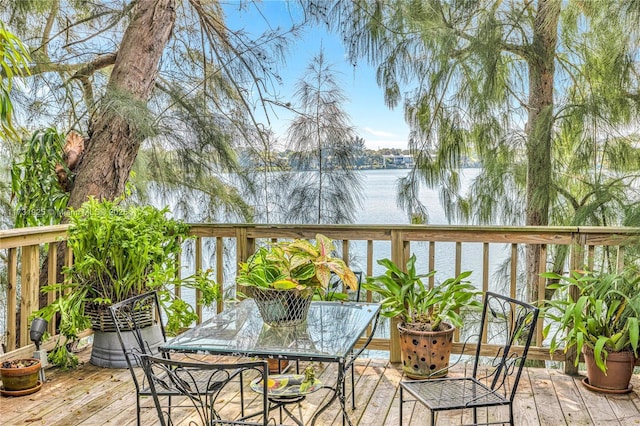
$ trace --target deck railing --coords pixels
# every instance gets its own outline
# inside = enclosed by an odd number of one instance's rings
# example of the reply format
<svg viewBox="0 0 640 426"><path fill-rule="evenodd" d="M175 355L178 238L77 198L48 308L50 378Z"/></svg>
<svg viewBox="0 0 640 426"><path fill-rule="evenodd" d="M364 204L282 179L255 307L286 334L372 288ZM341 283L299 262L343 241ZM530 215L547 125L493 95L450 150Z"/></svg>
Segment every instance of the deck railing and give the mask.
<svg viewBox="0 0 640 426"><path fill-rule="evenodd" d="M569 253L563 269L586 267L592 269L605 260L619 269L624 266L623 255L627 247L637 245L640 237L640 228L584 227L512 227L401 225L312 225L194 224L190 230L195 237L194 243L187 243L183 262L195 270L212 268L218 285L227 288L234 286L235 269L238 262L246 260L258 245L273 241L297 238L313 239L318 232L335 240L344 260L355 264L354 258L366 276L376 275L376 260L386 257L403 266L412 253L418 253L418 266L422 271L436 270L449 276L472 269L475 284L483 291L491 290L522 299L529 293L524 272L524 250L527 245L538 245L541 250L540 272L545 272L551 263L551 254L564 247ZM6 250L5 340L5 353L22 348L25 353L32 349L28 334L28 318L38 307L40 294L38 290L43 254L56 259L58 243L66 238L67 225L0 231L0 248ZM388 350L392 361L400 359L396 326L392 323L387 338L377 338L372 341L371 349ZM547 360L551 357L542 337L542 326L544 319L540 319L534 346L530 352L530 358ZM545 298L545 280L536 276L535 282L538 287L538 304ZM48 262L48 283L54 283L57 271L55 262ZM553 360L564 361L566 355L560 351L553 356ZM64 257L67 265L73 257L67 252ZM461 352L462 344L456 344L453 351ZM50 323L50 333L54 332L56 325ZM220 302L216 310L222 310L225 306ZM366 294L366 300L372 300L372 294ZM203 311L198 308L198 314L202 320ZM437 275L429 280L432 286ZM14 321L18 314L19 326ZM507 283L497 287L496 282Z"/></svg>

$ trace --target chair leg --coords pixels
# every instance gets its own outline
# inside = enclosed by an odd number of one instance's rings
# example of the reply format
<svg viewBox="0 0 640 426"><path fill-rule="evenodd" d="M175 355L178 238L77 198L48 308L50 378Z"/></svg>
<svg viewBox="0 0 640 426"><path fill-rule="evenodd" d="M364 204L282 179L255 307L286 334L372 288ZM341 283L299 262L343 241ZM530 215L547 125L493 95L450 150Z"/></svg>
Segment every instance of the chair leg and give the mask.
<svg viewBox="0 0 640 426"><path fill-rule="evenodd" d="M402 426L403 412L403 389L400 385L399 392L399 425Z"/></svg>
<svg viewBox="0 0 640 426"><path fill-rule="evenodd" d="M514 426L513 407L512 403L511 402L509 405L510 423L511 426Z"/></svg>
<svg viewBox="0 0 640 426"><path fill-rule="evenodd" d="M140 400L140 396L136 391L136 404L137 422L137 426L141 426L141 418L140 420L141 413Z"/></svg>
<svg viewBox="0 0 640 426"><path fill-rule="evenodd" d="M478 423L477 418L477 407L474 407L473 410L473 420L474 424L477 424Z"/></svg>
<svg viewBox="0 0 640 426"><path fill-rule="evenodd" d="M244 400L244 391L243 380L243 376L242 372L240 372L239 377L240 390L241 406L241 416L243 417L245 416L245 412L244 407L245 407Z"/></svg>

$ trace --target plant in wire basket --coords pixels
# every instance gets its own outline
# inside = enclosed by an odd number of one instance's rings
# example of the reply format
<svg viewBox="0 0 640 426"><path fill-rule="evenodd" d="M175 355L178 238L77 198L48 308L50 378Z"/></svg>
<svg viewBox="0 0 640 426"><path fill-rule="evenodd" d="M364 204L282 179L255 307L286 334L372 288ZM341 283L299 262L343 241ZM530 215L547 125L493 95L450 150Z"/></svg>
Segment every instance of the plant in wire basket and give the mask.
<svg viewBox="0 0 640 426"><path fill-rule="evenodd" d="M335 249L331 240L322 234L317 234L314 242L303 239L274 243L259 248L246 262L240 263L236 281L239 285L244 286L244 294L255 299L265 322L271 325L293 325L304 321L311 299L316 291L326 291L333 273L351 289L357 289L357 278L343 260L332 255Z"/></svg>

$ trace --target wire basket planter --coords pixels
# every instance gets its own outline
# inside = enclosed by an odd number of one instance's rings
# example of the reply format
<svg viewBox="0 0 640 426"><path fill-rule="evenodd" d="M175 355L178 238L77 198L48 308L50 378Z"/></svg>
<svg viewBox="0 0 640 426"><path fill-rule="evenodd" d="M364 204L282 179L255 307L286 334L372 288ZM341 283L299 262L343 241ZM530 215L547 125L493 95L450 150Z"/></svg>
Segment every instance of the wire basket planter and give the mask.
<svg viewBox="0 0 640 426"><path fill-rule="evenodd" d="M285 289L287 290L269 288L249 287L247 290L248 295L254 299L264 323L274 327L286 327L298 325L304 322L307 317L313 293L313 289L308 288L303 290L295 289Z"/></svg>

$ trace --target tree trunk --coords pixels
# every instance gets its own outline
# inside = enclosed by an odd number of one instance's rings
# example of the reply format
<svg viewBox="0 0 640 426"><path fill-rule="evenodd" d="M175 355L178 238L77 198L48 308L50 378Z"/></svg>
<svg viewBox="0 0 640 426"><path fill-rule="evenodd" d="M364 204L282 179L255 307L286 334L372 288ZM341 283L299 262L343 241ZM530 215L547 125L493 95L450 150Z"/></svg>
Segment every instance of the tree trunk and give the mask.
<svg viewBox="0 0 640 426"><path fill-rule="evenodd" d="M84 155L76 170L76 175L68 206L78 209L91 195L97 198L112 199L123 193L130 172L138 152L143 136L125 114L120 114L107 102L102 102L95 113L88 130L89 139L86 143ZM175 8L175 0L138 0L132 19L124 34L107 87L106 99L114 92L144 106L150 97L157 78L160 59L172 32L176 17ZM57 269L58 273L57 282L61 282L61 273L65 246L63 242L58 248ZM40 286L47 285L47 263L51 259L46 259L41 271ZM40 307L47 304L47 297L44 293L40 299Z"/></svg>
<svg viewBox="0 0 640 426"><path fill-rule="evenodd" d="M554 119L553 114L554 64L560 8L560 0L540 0L534 25L532 52L528 61L529 69L529 89L527 135L526 151L528 160L527 183L526 225L537 226L546 226L549 222L549 210L551 182L551 144ZM537 300L537 281L541 263L546 260L540 258L540 246L528 244L526 253L527 275L527 283L530 290L529 300Z"/></svg>
<svg viewBox="0 0 640 426"><path fill-rule="evenodd" d="M83 159L79 165L68 205L75 208L79 207L90 197L112 199L123 193L131 169L144 136L126 113L120 114L110 101L111 96L124 97L130 102L145 106L150 97L157 78L159 62L172 32L176 17L175 8L175 0L138 0L132 19L124 34L107 87L106 101L100 104L89 126L88 133L89 137Z"/></svg>

